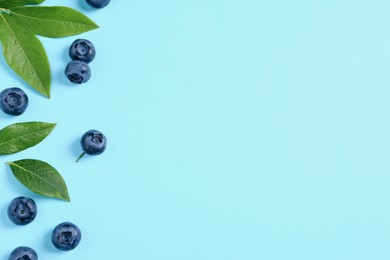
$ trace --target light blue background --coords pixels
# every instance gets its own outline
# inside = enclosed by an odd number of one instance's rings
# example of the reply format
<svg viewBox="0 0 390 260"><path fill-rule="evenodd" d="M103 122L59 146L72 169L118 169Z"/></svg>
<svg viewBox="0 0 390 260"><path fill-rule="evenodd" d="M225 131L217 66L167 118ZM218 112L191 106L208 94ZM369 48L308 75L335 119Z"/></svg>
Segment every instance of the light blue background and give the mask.
<svg viewBox="0 0 390 260"><path fill-rule="evenodd" d="M42 39L52 66L53 81L51 101L39 96L15 76L0 58L0 88L17 86L25 89L30 98L30 107L20 118L0 115L1 127L17 122L35 120L59 123L53 133L39 145L21 153L3 157L2 162L26 158L38 158L49 162L59 170L67 182L72 201L68 203L33 195L17 182L5 164L0 167L0 259L5 260L12 249L20 245L28 245L36 249L41 259L59 260L67 259L202 260L390 260L390 165L390 2L366 0L289 1L233 0L202 1L198 0L140 1L113 0L107 8L100 10L89 9L83 1L47 0L46 5L65 5L81 10L101 26L99 30L64 39ZM78 37L88 38L96 44L97 58L91 64L93 75L89 83L80 86L69 84L63 75L70 43ZM83 238L78 248L71 252L59 252L50 244L50 234L55 225L63 221L73 221L83 230ZM5 214L8 204L15 196L33 196L39 207L38 217L32 224L22 227L12 225ZM107 151L99 157L85 157L77 164L73 162L80 152L79 139L84 132L93 128L101 130L108 138Z"/></svg>

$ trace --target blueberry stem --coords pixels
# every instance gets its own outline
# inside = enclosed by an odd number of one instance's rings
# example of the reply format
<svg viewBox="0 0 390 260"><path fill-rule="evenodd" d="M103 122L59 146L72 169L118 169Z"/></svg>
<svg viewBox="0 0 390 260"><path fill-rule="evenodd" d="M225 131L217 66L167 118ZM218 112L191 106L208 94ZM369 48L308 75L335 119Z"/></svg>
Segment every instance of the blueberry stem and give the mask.
<svg viewBox="0 0 390 260"><path fill-rule="evenodd" d="M85 152L83 152L77 159L75 162L77 163L85 154Z"/></svg>

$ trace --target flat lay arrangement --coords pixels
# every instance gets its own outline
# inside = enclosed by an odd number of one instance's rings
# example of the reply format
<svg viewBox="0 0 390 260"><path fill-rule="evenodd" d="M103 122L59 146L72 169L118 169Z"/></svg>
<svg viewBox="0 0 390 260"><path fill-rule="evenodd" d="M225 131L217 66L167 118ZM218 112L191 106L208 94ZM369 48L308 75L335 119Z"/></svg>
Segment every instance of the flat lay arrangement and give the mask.
<svg viewBox="0 0 390 260"><path fill-rule="evenodd" d="M38 93L43 96L49 98L51 93L51 74L49 62L44 47L36 35L54 38L67 37L98 28L96 24L79 11L63 6L39 6L45 0L25 0L19 1L5 0L0 2L0 38L3 48L3 54L10 68ZM67 184L59 172L49 163L35 159L23 159L7 163L15 178L29 190L40 195L70 202ZM0 130L0 154L4 155L18 153L34 146L41 142L50 134L57 124L35 121L14 123ZM81 84L87 82L91 76L91 71L88 64L95 58L96 50L92 42L85 39L77 39L69 47L69 56L71 60L64 70L65 77L72 83ZM31 197L19 196L10 202L7 212L9 220L17 226L26 226L39 217L38 205ZM29 103L29 98L21 87L4 88L0 93L0 110L10 116L20 116L34 104ZM70 222L66 221L59 224L53 229L51 239L53 247L62 251L67 251L75 249L81 241L81 228ZM83 151L77 161L85 154L92 155L99 155L105 151L107 143L106 137L100 132L96 130L89 130L80 139L80 149ZM40 253L26 245L18 245L10 254L8 260L22 259L27 260L37 260ZM87 4L94 8L103 8L109 4L110 0L87 0Z"/></svg>

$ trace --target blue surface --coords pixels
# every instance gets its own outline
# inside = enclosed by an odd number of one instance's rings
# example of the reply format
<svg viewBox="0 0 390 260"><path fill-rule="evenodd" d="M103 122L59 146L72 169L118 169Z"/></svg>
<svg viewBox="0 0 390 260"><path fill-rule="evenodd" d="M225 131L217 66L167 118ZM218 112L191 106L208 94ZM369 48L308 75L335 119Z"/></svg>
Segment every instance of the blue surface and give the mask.
<svg viewBox="0 0 390 260"><path fill-rule="evenodd" d="M54 132L38 146L15 155L3 157L2 161L30 158L38 158L49 162L59 170L67 182L72 201L68 203L33 195L15 180L5 164L0 165L0 222L1 260L5 259L15 246L28 245L36 249L41 259L220 260L390 260L390 188L390 29L390 1L304 1L223 0L217 1L182 0L160 1L114 1L104 10L91 10L81 1L47 0L46 5L66 5L84 12L101 26L99 30L64 39L42 39L48 53L53 73L52 100L47 100L28 88L0 61L0 87L22 86L30 97L30 105L26 113L17 118L0 115L1 126L21 121L39 120L58 123ZM93 72L91 81L81 86L70 85L64 78L63 71L68 61L67 50L72 41L80 37L91 39L97 48L97 58L90 64ZM36 220L25 228L12 225L6 216L7 204L18 195L32 196L40 208ZM61 221L73 221L83 230L83 238L78 248L71 252L58 252L50 243L50 232ZM107 151L99 157L85 157L77 164L73 162L80 152L79 139L84 132L93 128L101 130L108 138Z"/></svg>

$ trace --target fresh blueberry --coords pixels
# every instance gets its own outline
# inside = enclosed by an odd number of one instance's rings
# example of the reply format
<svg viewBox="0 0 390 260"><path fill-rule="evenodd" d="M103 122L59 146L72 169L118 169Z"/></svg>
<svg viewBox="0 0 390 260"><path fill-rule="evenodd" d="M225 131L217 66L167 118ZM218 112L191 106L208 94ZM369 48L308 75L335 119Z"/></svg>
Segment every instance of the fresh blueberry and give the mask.
<svg viewBox="0 0 390 260"><path fill-rule="evenodd" d="M7 114L16 116L20 115L24 113L28 105L28 97L22 89L18 88L8 88L3 90L0 94L1 101L0 102L0 108L3 112Z"/></svg>
<svg viewBox="0 0 390 260"><path fill-rule="evenodd" d="M95 130L89 130L82 136L81 140L81 144L82 148L87 154L92 155L98 155L104 152L105 148L106 148L107 140L103 133L99 131Z"/></svg>
<svg viewBox="0 0 390 260"><path fill-rule="evenodd" d="M37 207L35 202L33 199L26 197L18 197L14 199L13 199L9 205L8 210L8 216L9 218L14 224L19 225L26 225L32 222L35 218L37 214Z"/></svg>
<svg viewBox="0 0 390 260"><path fill-rule="evenodd" d="M89 41L85 39L76 39L72 44L69 50L69 56L70 56L72 60L81 60L87 62L85 63L89 63L95 58L96 52L94 45Z"/></svg>
<svg viewBox="0 0 390 260"><path fill-rule="evenodd" d="M76 162L85 154L94 155L98 155L104 152L106 148L107 142L107 140L105 136L102 132L95 130L90 130L83 134L83 135L81 139L81 146L83 150L83 152L76 161Z"/></svg>
<svg viewBox="0 0 390 260"><path fill-rule="evenodd" d="M9 260L38 260L38 258L37 254L33 249L29 247L21 246L22 247L18 247L13 250L8 259Z"/></svg>
<svg viewBox="0 0 390 260"><path fill-rule="evenodd" d="M53 244L56 248L61 250L66 251L72 250L77 247L81 239L81 232L79 228L74 224L70 222L65 222L56 226L54 230L53 229L52 237L51 239Z"/></svg>
<svg viewBox="0 0 390 260"><path fill-rule="evenodd" d="M97 8L102 8L106 6L110 3L110 0L86 0L87 3L91 6Z"/></svg>
<svg viewBox="0 0 390 260"><path fill-rule="evenodd" d="M79 60L73 60L67 64L65 71L65 74L67 77L71 82L80 84L85 83L90 79L91 75L91 71L89 66L86 62Z"/></svg>

